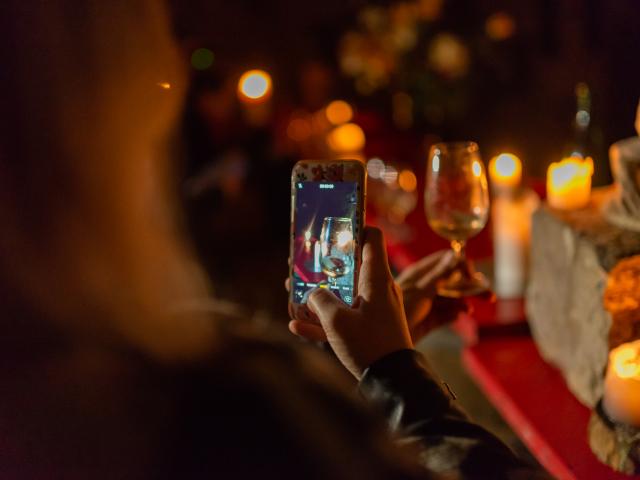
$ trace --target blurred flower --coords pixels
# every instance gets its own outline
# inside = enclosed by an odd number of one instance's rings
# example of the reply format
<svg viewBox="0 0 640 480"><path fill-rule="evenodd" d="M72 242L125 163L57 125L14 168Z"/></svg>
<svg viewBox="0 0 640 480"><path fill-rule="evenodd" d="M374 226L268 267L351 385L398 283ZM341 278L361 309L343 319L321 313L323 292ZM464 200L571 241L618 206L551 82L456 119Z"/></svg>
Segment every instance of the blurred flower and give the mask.
<svg viewBox="0 0 640 480"><path fill-rule="evenodd" d="M458 37L449 33L442 33L435 36L428 49L427 56L428 65L436 72L450 79L456 79L462 77L468 72L470 60L468 48L464 45Z"/></svg>
<svg viewBox="0 0 640 480"><path fill-rule="evenodd" d="M496 41L500 41L505 40L513 36L516 30L516 23L512 16L505 12L497 12L488 17L485 23L485 31L488 37Z"/></svg>
<svg viewBox="0 0 640 480"><path fill-rule="evenodd" d="M392 5L390 8L390 18L392 26L406 26L415 24L416 22L417 5L412 2L401 2Z"/></svg>
<svg viewBox="0 0 640 480"><path fill-rule="evenodd" d="M364 59L363 61L365 37L361 34L356 32L347 32L343 37L339 48L340 66L344 73L351 76L356 76L363 70Z"/></svg>
<svg viewBox="0 0 640 480"><path fill-rule="evenodd" d="M402 26L394 28L389 34L389 45L394 47L398 52L405 52L412 49L416 45L418 38L417 31L415 25L409 26Z"/></svg>
<svg viewBox="0 0 640 480"><path fill-rule="evenodd" d="M377 32L382 31L386 27L387 21L386 13L384 7L372 6L366 6L360 13L358 17L360 23L370 32Z"/></svg>

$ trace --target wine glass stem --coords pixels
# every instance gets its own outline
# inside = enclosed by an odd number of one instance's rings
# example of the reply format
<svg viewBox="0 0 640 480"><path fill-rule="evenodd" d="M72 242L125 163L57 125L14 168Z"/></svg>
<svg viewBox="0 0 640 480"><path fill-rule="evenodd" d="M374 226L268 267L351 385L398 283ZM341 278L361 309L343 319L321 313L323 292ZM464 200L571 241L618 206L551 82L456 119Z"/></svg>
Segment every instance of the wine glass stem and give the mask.
<svg viewBox="0 0 640 480"><path fill-rule="evenodd" d="M466 242L463 240L452 240L451 242L451 246L456 256L457 260L461 262L465 260L466 256Z"/></svg>

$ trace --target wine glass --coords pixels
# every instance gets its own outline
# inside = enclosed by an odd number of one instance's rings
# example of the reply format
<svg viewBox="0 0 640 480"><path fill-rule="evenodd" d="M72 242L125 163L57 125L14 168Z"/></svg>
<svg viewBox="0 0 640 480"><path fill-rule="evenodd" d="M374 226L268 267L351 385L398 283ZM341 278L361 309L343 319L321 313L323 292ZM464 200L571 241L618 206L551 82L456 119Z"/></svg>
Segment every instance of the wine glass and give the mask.
<svg viewBox="0 0 640 480"><path fill-rule="evenodd" d="M340 217L324 217L320 236L321 254L321 259L320 261L322 270L329 278L331 284L335 289L338 283L338 279L350 273L353 269L354 257L354 247L352 221L350 218Z"/></svg>
<svg viewBox="0 0 640 480"><path fill-rule="evenodd" d="M484 275L474 270L473 265L466 260L465 253L466 241L479 233L486 226L489 210L489 199L487 179L480 155L478 145L474 142L435 143L430 149L427 170L425 193L425 211L429 225L437 234L449 240L458 260L458 268L447 278L439 282L437 289L438 295L456 298L477 295L488 291L489 283Z"/></svg>

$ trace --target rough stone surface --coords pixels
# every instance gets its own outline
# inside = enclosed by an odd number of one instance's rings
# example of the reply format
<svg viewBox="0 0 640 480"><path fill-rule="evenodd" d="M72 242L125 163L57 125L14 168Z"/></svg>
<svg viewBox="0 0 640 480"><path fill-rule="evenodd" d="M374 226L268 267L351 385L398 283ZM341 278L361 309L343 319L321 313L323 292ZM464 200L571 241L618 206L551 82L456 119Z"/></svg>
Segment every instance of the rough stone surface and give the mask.
<svg viewBox="0 0 640 480"><path fill-rule="evenodd" d="M598 404L589 421L588 430L589 443L592 451L599 460L616 470L629 475L640 474L640 429L621 424L617 424L608 419L601 408L601 404Z"/></svg>
<svg viewBox="0 0 640 480"><path fill-rule="evenodd" d="M607 222L602 214L602 206L608 202L613 192L608 188L594 191L591 205L585 209L567 212L559 212L542 205L533 215L530 281L527 293L527 312L532 332L542 356L561 370L569 388L580 401L593 408L602 395L604 373L610 348L609 337L613 317L604 308L603 300L609 272L620 260L640 252L640 233L623 229Z"/></svg>

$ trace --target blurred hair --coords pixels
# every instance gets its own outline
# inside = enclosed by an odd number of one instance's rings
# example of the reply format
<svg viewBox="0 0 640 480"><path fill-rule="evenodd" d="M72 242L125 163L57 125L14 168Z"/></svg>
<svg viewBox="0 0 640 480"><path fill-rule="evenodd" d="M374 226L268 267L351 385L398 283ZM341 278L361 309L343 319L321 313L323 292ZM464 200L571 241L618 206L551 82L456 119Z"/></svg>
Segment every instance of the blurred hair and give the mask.
<svg viewBox="0 0 640 480"><path fill-rule="evenodd" d="M184 242L171 185L173 174L169 160L169 133L179 114L186 80L163 4L155 0L4 0L0 10L0 113L0 287L5 297L17 308L79 332L126 336L159 356L188 355L211 344L208 322L175 318L167 313L177 305L207 295L208 286Z"/></svg>

